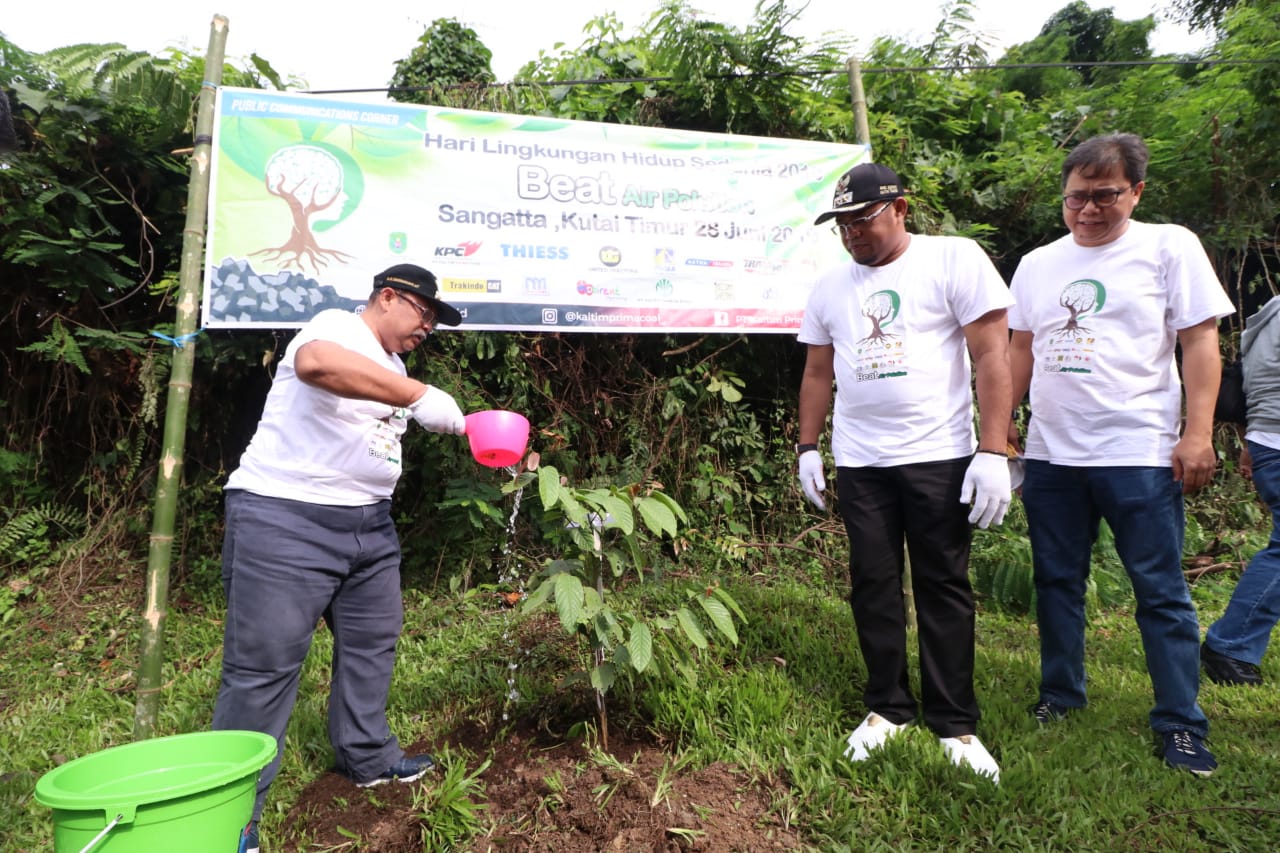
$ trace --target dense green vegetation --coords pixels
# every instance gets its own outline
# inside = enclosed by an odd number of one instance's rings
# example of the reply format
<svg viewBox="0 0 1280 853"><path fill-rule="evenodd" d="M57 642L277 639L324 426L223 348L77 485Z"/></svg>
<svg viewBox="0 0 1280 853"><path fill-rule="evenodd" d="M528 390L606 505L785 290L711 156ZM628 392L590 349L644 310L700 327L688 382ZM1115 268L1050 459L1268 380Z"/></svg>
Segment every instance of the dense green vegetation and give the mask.
<svg viewBox="0 0 1280 853"><path fill-rule="evenodd" d="M847 636L847 610L837 605L845 558L838 524L807 507L794 485L795 399L803 353L788 335L590 335L466 333L434 335L409 368L454 392L465 410L498 405L527 413L536 427L532 447L582 489L657 482L689 515L654 567L723 578L747 612L738 661L754 661L766 646L818 674L771 675L727 664L713 690L675 700L694 708L738 679L770 679L770 690L804 692L746 764L790 774L806 828L824 850L850 844L854 827L885 849L945 844L983 850L984 837L955 834L970 823L1001 835L985 842L1020 849L1197 849L1178 840L1199 830L1225 849L1262 849L1278 832L1272 812L1260 836L1232 811L1204 815L1207 788L1162 774L1144 754L1123 779L1090 771L1099 757L1142 753L1141 732L1129 726L1146 700L1130 619L1109 609L1127 603L1123 574L1099 549L1096 616L1127 661L1095 682L1132 707L1101 712L1084 729L1046 739L1020 716L1034 684L1026 537L1016 507L1003 529L978 533L974 577L984 595L982 690L1009 764L1044 770L1033 782L1010 771L997 799L955 798L930 778L872 780L829 759L856 698L850 687L812 703L828 659L801 639L816 621ZM58 730L58 751L78 754L127 739L136 619L154 494L170 343L155 335L172 332L195 104L204 60L178 52L149 57L114 45L79 45L34 55L0 37L0 87L11 100L17 148L0 154L0 642L34 645L0 677L0 741L20 771L4 776L4 799L34 822L38 813L23 799ZM912 190L912 228L978 238L1008 276L1025 252L1061 235L1057 175L1064 149L1093 134L1121 129L1143 135L1154 155L1139 218L1182 223L1199 233L1239 311L1222 325L1227 353L1251 308L1278 291L1276 242L1280 148L1280 1L1174 0L1165 11L1214 31L1214 45L1200 57L1152 57L1152 18L1125 22L1075 1L1049 16L1038 38L993 57L969 23L969 0L952 0L928 41L860 44L874 157L901 171ZM590 22L584 43L531 59L513 81L493 85L486 48L458 22L437 20L396 70L397 99L580 119L854 142L845 63L853 44L807 42L788 33L793 12L766 1L745 31L704 20L674 2L633 33L607 14ZM205 728L213 695L222 483L250 435L287 333L206 332L199 335L172 586L175 614L168 635L175 676L161 710L166 732ZM451 442L413 431L397 503L409 587L443 601L428 619L467 622L466 593L498 582L508 547L532 568L559 556L553 524L529 500L508 542L509 497ZM1221 431L1219 481L1191 500L1187 559L1232 568L1261 544L1259 503L1234 470L1235 436ZM1225 771L1211 785L1222 805L1258 808L1280 785L1258 695L1239 700L1210 692L1210 716L1224 733ZM295 88L256 56L223 72L226 85ZM496 679L459 647L438 652L458 684ZM324 764L312 750L297 758L291 785ZM792 577L797 585L751 592L747 578ZM865 815L844 801L852 782L872 806ZM1015 802L1040 830L1000 816ZM706 748L683 723L670 723L694 751ZM1204 620L1226 600L1215 585ZM1156 821L1153 804L1180 817Z"/></svg>

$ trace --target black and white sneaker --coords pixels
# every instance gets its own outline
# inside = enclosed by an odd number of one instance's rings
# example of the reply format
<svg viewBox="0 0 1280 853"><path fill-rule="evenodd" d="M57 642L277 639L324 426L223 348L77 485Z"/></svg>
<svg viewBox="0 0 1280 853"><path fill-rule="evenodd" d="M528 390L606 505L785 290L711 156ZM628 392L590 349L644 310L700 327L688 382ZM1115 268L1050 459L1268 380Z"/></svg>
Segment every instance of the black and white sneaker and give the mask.
<svg viewBox="0 0 1280 853"><path fill-rule="evenodd" d="M1184 769L1201 776L1210 776L1217 767L1217 763L1213 755L1204 745L1203 738L1189 730L1179 729L1163 733L1164 747L1163 754L1166 764L1175 769Z"/></svg>
<svg viewBox="0 0 1280 853"><path fill-rule="evenodd" d="M1039 724L1043 725L1064 719L1072 709L1050 701L1039 701L1030 707L1029 711Z"/></svg>
<svg viewBox="0 0 1280 853"><path fill-rule="evenodd" d="M363 782L355 782L358 787L366 788L376 786L393 781L404 783L409 783L417 780L427 772L435 769L436 763L432 756L424 754L417 756L405 756L377 777Z"/></svg>

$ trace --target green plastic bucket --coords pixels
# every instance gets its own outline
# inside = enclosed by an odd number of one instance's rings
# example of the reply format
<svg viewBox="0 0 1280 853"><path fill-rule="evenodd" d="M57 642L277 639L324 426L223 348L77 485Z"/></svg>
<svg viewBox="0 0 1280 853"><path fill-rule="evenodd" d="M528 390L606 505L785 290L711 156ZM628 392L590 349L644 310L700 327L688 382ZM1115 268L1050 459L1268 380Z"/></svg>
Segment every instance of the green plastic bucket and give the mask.
<svg viewBox="0 0 1280 853"><path fill-rule="evenodd" d="M38 780L34 794L40 803L53 809L55 853L168 853L235 853L240 832L252 816L259 772L275 757L277 744L272 736L252 731L209 731L151 739L115 747L75 759L45 774Z"/></svg>

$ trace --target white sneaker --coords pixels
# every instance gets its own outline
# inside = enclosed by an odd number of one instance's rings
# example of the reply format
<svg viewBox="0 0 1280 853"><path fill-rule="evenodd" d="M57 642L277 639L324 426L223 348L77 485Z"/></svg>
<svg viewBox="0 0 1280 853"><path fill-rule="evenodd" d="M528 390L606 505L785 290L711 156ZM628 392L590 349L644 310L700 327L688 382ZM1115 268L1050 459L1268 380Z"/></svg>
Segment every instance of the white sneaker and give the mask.
<svg viewBox="0 0 1280 853"><path fill-rule="evenodd" d="M958 766L968 766L978 774L989 776L994 783L999 783L999 768L994 759L976 735L962 735L957 737L941 738L940 741L951 761Z"/></svg>
<svg viewBox="0 0 1280 853"><path fill-rule="evenodd" d="M886 740L906 728L909 724L895 724L873 713L869 713L863 721L850 735L847 740L848 747L844 752L845 757L854 763L868 759L870 751L883 745Z"/></svg>

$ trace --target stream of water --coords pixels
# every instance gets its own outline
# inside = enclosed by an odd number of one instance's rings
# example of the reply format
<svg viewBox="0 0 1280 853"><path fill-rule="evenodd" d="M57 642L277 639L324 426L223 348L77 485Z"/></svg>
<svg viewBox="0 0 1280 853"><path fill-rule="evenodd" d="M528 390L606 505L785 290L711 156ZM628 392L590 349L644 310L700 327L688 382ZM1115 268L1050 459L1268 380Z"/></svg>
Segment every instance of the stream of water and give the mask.
<svg viewBox="0 0 1280 853"><path fill-rule="evenodd" d="M502 563L498 579L499 591L513 590L519 595L505 611L502 641L506 649L506 688L502 716L504 722L509 721L512 707L521 697L516 685L516 676L520 663L520 655L528 656L529 650L519 650L513 631L514 614L525 596L524 581L519 571L513 548L516 523L524 487L520 486L514 491L513 508L507 526L507 537L503 547ZM518 470L512 466L509 470L514 478Z"/></svg>

